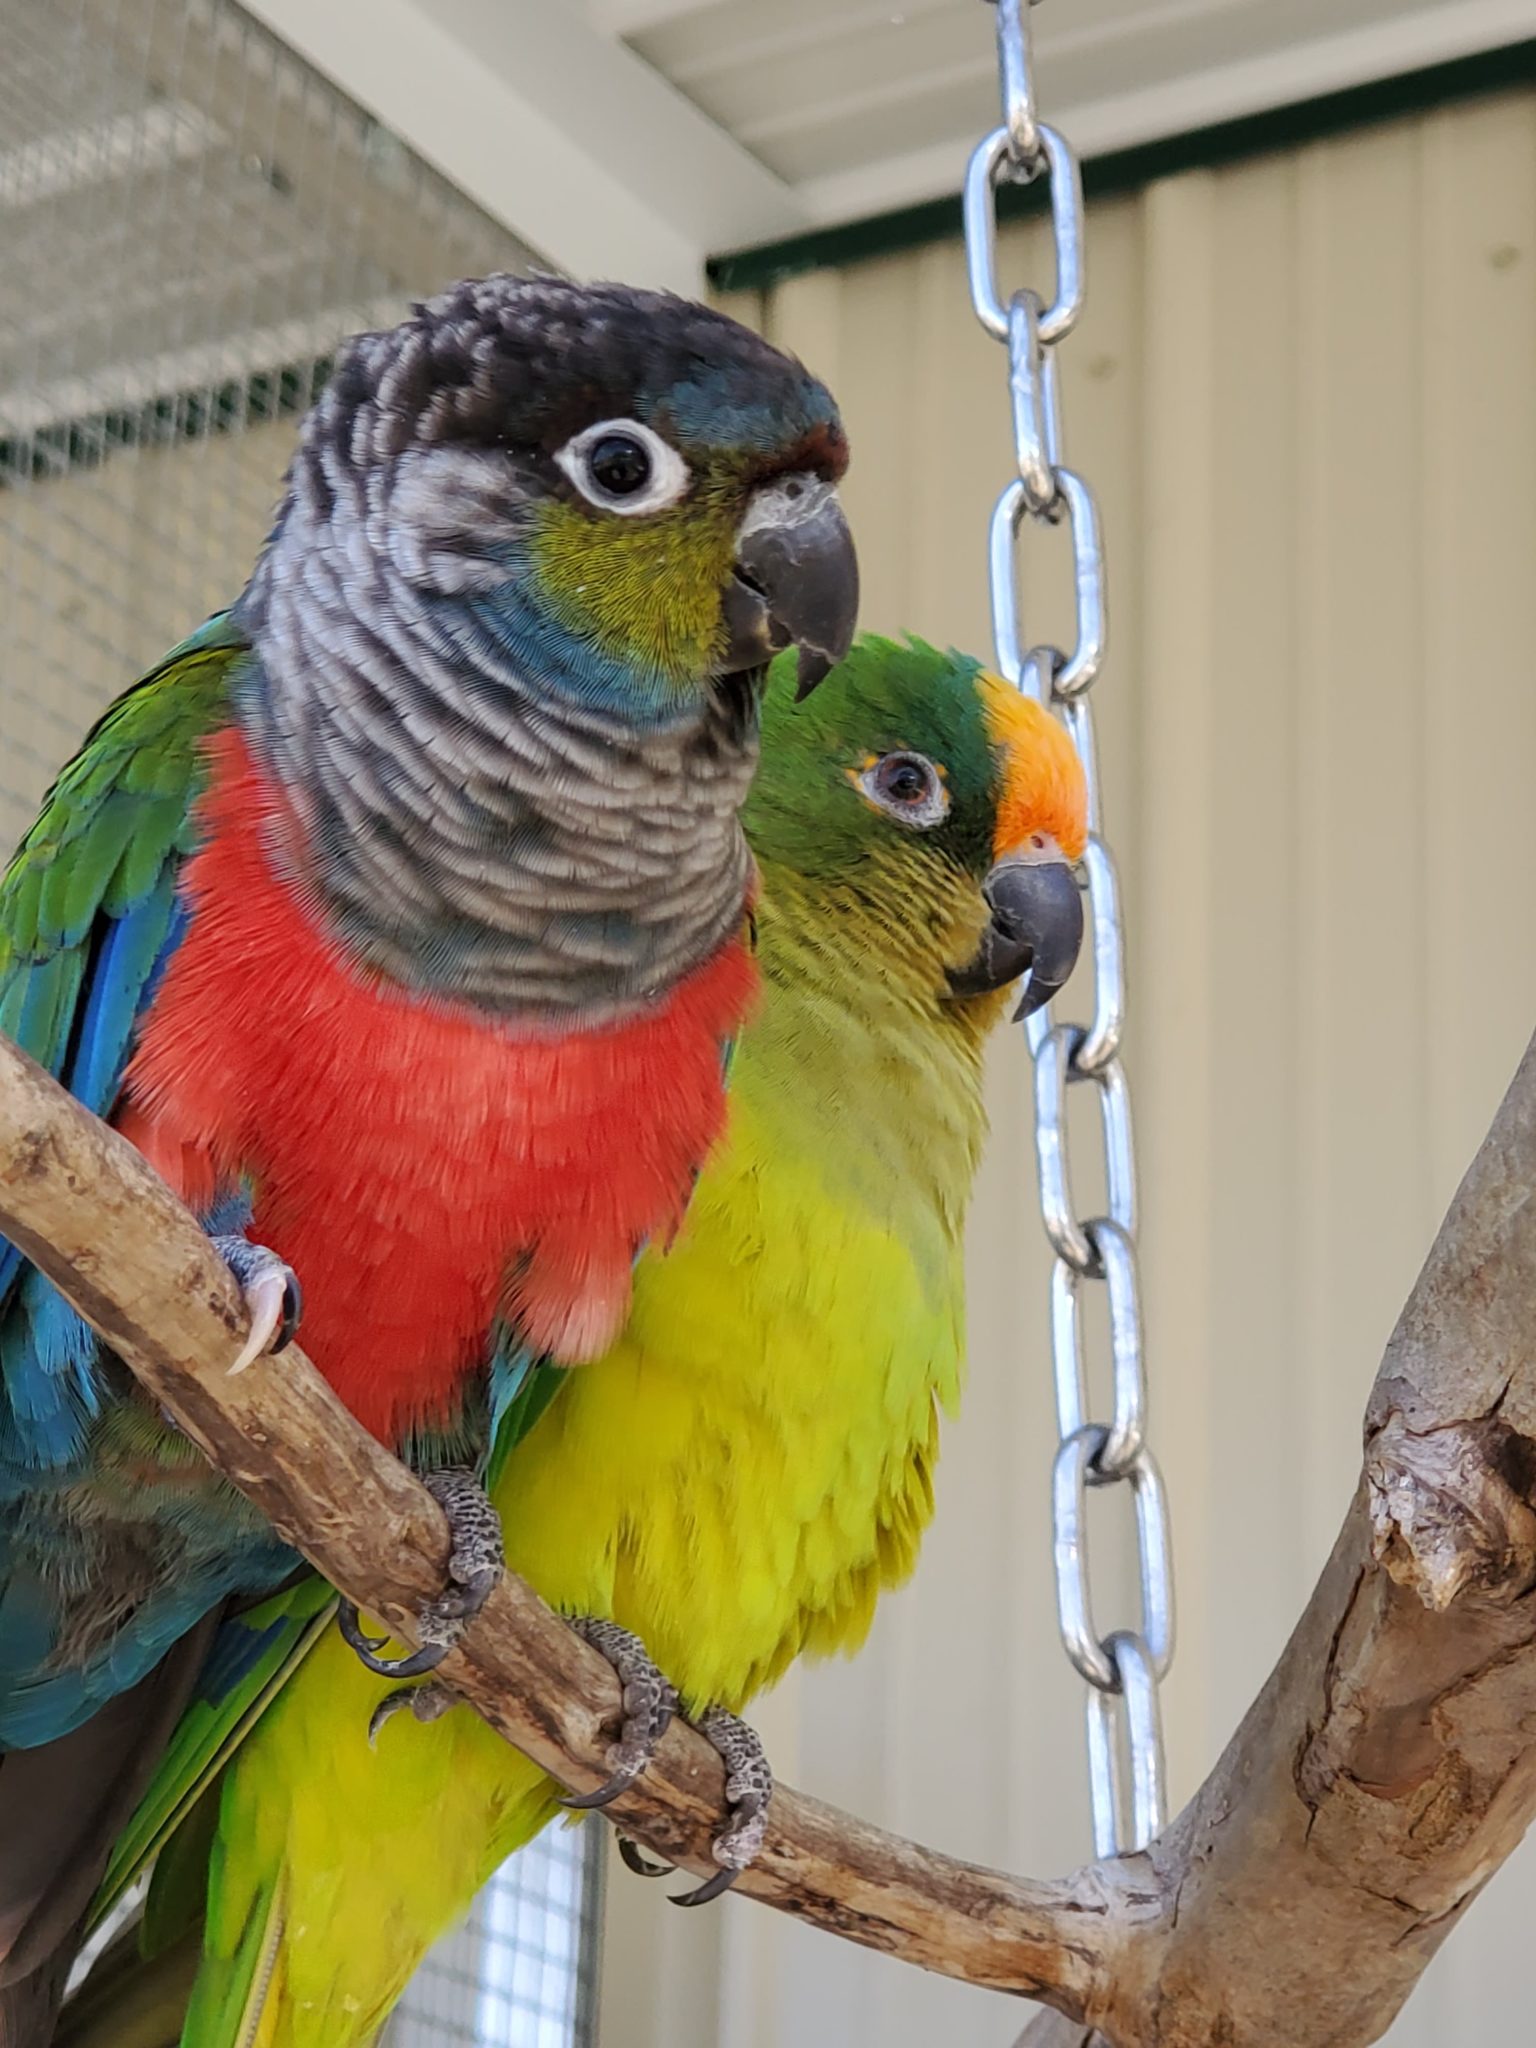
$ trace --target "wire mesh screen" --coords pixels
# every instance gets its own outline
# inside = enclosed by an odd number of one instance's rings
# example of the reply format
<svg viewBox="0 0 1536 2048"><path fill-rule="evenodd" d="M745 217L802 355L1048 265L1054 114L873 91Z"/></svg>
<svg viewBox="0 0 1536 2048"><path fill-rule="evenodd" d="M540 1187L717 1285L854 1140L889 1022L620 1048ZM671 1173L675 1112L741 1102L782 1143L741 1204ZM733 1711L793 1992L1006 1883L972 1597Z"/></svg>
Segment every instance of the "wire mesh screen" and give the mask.
<svg viewBox="0 0 1536 2048"><path fill-rule="evenodd" d="M417 1974L379 2048L434 2048L449 2042L460 2048L563 2048L591 2041L604 1829L590 1823L576 1829L553 1827L509 1862L481 1894L465 1926L439 1944L429 1964Z"/></svg>
<svg viewBox="0 0 1536 2048"><path fill-rule="evenodd" d="M239 592L265 531L294 428L343 334L398 319L410 299L460 276L525 263L528 252L227 0L0 0L0 787L0 845L15 842L50 778L106 702L161 653ZM597 1906L582 1831L536 1844L492 1883L467 1926L424 1966L390 2037L393 2048L472 2041L479 2048L562 2048L586 2040Z"/></svg>
<svg viewBox="0 0 1536 2048"><path fill-rule="evenodd" d="M6 737L0 827L22 823L48 774L95 710L141 666L238 591L266 525L293 428L341 334L398 318L409 298L458 276L526 260L516 242L225 0L0 0L0 513L6 628L0 658Z"/></svg>

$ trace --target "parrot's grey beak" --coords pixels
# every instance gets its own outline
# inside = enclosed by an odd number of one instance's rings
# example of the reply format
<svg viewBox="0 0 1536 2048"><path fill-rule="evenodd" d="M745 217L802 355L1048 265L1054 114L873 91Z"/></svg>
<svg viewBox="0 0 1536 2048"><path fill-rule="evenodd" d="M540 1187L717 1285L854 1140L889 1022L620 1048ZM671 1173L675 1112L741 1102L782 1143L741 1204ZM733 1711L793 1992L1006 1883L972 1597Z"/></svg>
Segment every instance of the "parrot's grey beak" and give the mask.
<svg viewBox="0 0 1536 2048"><path fill-rule="evenodd" d="M857 556L835 486L809 474L796 472L765 485L753 496L738 533L733 573L722 603L726 645L716 669L723 676L765 666L774 655L793 644L799 647L797 699L806 696L849 651L856 623L859 591Z"/></svg>
<svg viewBox="0 0 1536 2048"><path fill-rule="evenodd" d="M949 970L950 991L959 997L976 995L1002 987L1027 970L1030 976L1014 1021L1027 1017L1050 1001L1070 976L1080 951L1084 929L1083 905L1075 873L1053 840L1042 834L1038 844L1007 854L993 866L982 888L992 914L975 956L964 968Z"/></svg>

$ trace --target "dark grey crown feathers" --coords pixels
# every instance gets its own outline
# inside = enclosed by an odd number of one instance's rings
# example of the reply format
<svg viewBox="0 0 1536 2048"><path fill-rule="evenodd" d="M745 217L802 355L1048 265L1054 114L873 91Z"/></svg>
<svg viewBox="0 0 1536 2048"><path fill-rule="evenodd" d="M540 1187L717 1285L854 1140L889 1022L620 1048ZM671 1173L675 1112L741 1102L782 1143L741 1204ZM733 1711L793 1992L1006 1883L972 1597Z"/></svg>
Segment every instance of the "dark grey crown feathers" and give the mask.
<svg viewBox="0 0 1536 2048"><path fill-rule="evenodd" d="M395 329L359 335L346 344L306 432L323 436L349 460L390 457L409 445L461 443L552 451L583 426L610 413L621 415L704 376L721 394L724 417L733 391L749 393L761 408L780 398L785 429L792 435L804 424L806 393L817 389L802 366L738 323L711 309L665 293L614 284L580 285L548 276L519 277L504 273L459 283L420 305Z"/></svg>

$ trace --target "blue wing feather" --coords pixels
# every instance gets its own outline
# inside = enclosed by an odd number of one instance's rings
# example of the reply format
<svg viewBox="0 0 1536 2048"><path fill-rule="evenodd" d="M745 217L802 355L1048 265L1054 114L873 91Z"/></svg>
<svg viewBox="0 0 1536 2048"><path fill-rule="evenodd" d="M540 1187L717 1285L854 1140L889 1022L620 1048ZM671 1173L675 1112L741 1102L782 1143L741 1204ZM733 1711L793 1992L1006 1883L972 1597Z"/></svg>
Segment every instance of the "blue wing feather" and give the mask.
<svg viewBox="0 0 1536 2048"><path fill-rule="evenodd" d="M99 1115L111 1107L119 1086L136 1020L150 1006L163 971L184 933L186 918L176 899L176 874L167 864L149 895L127 914L106 924L81 1007L74 1051L63 1077L72 1094Z"/></svg>

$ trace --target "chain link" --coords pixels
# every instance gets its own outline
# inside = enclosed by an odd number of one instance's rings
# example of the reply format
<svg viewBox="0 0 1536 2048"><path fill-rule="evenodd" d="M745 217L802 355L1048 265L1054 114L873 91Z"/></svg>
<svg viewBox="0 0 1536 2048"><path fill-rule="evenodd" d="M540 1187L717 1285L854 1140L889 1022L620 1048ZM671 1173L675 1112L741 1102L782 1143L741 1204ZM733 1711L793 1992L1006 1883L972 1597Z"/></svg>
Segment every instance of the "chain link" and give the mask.
<svg viewBox="0 0 1536 2048"><path fill-rule="evenodd" d="M1137 1263L1136 1177L1129 1093L1120 1055L1125 1006L1123 930L1116 868L1103 836L1097 755L1089 693L1103 666L1107 635L1103 541L1094 492L1064 461L1056 347L1073 332L1085 300L1082 181L1077 159L1063 137L1036 117L1029 0L989 0L996 12L1002 123L975 148L965 178L964 219L971 298L982 327L1007 347L1017 473L996 501L989 536L990 588L998 667L1022 691L1056 707L1075 745L1087 780L1089 840L1082 862L1095 981L1093 1015L1087 1023L1055 1022L1048 1007L1030 1018L1025 1029L1034 1060L1036 1150L1042 1217L1052 1247L1051 1326L1059 1442L1053 1466L1052 1506L1058 1610L1063 1645L1088 1687L1087 1730L1095 1851L1102 1856L1141 1846L1165 1824L1159 1688L1173 1653L1173 1613L1168 1517L1162 1481L1146 1439L1147 1396ZM1067 529L1073 553L1077 635L1070 651L1025 643L1020 620L1017 547L1026 522ZM1094 1607L1086 1527L1089 1490L1127 1488L1135 1516L1140 1595L1138 1626L1101 1632ZM997 195L1000 185L1048 179L1056 274L1052 298L1024 286L1004 302L997 279ZM1095 1099L1108 1213L1084 1218L1073 1200L1068 1126L1068 1093L1085 1084ZM1114 1415L1108 1424L1091 1419L1082 1324L1083 1293L1089 1286L1105 1289ZM1131 1784L1122 1783L1122 1739Z"/></svg>

